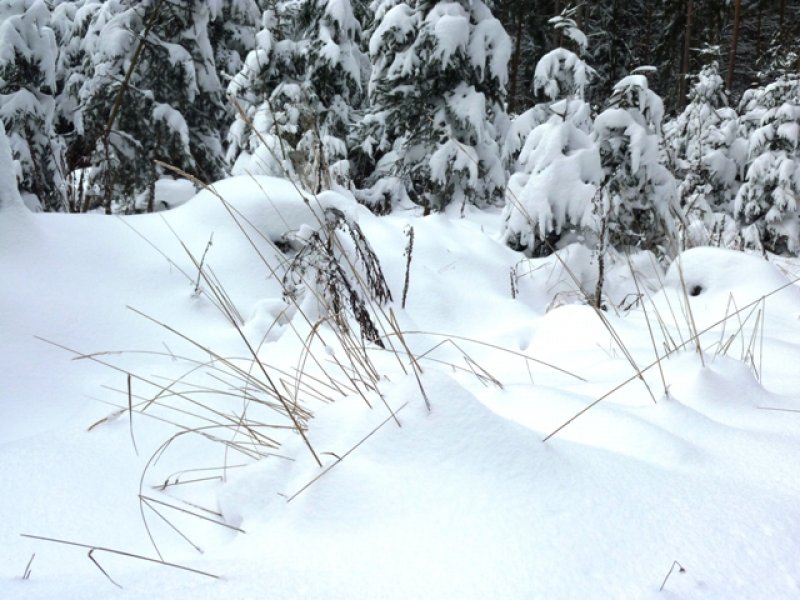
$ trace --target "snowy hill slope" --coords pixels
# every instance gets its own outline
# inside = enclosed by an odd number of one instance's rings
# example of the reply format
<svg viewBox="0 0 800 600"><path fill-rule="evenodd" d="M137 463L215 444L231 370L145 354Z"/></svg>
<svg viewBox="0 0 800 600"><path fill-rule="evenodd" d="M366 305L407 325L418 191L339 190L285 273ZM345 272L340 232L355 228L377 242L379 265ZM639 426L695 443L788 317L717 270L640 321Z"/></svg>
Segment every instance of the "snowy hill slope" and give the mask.
<svg viewBox="0 0 800 600"><path fill-rule="evenodd" d="M381 218L330 192L319 200L356 220L377 254L394 300L390 306L404 341L383 321L386 352L372 345L366 354L380 372L374 390L361 389L332 365L348 359L329 322L314 325L303 318L321 310L308 292L298 308L284 302L278 277L292 253L284 244L309 237L325 216L314 198L305 203L289 183L271 178L234 178L214 186L227 205L208 190L172 212L125 218L43 215L0 220L0 328L0 475L4 484L0 530L0 597L99 598L191 597L436 598L793 598L799 594L800 479L793 458L800 450L800 415L800 359L800 290L789 283L800 264L783 262L789 276L760 258L714 249L692 249L664 274L645 254L631 257L635 281L623 260L608 276L608 296L629 306L637 288L648 299L628 311L604 313L609 325L580 300L566 267L592 291L591 254L573 245L551 258L527 261L499 243L500 213L486 211L420 217L409 211ZM257 402L259 390L235 378L257 370L237 328L216 309L208 280L197 295L198 269L180 243L220 282L242 319L240 329L273 377L283 377L290 396L296 367L308 373L301 411L309 410L307 445L278 410ZM157 557L140 510L165 560L222 576L221 580L98 551L92 555L124 590L116 589L80 548L20 537L22 532ZM281 443L250 448L247 435L234 427L211 429L212 407L215 419L263 424L259 437ZM414 230L406 308L402 304L409 224ZM690 339L693 327L700 331L730 315L729 320L701 336L702 360ZM239 532L155 503L164 501L245 531ZM155 513L157 509L204 553L198 553ZM608 395L545 443L543 439L594 402ZM81 359L34 336L94 357ZM421 366L418 382L403 343ZM104 403L125 409L129 401L139 408L132 416ZM321 374L333 372L338 382L329 387ZM30 579L20 579L33 553ZM166 324L179 336L126 307ZM644 370L645 387L631 363Z"/></svg>

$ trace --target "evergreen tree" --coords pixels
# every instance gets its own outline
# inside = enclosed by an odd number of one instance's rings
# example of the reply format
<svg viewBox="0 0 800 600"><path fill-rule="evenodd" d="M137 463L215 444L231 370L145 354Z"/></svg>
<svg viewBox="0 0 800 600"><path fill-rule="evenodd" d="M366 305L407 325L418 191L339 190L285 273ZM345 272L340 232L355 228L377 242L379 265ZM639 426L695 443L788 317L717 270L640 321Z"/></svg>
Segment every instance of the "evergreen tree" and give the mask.
<svg viewBox="0 0 800 600"><path fill-rule="evenodd" d="M735 235L733 217L733 203L740 181L740 174L746 158L747 144L738 134L738 117L735 111L727 106L727 97L717 63L712 63L701 70L689 95L689 103L683 112L665 125L665 138L671 170L679 182L677 190L679 202L687 218L687 244L691 246L708 244L713 241L728 244Z"/></svg>
<svg viewBox="0 0 800 600"><path fill-rule="evenodd" d="M80 212L88 209L86 187L88 170L91 166L91 157L94 150L90 139L85 134L81 90L93 74L93 60L85 48L84 39L95 16L101 5L101 0L80 0L73 2L62 2L53 9L52 22L59 49L56 71L57 84L55 130L64 147L62 161L65 184L66 203L68 212Z"/></svg>
<svg viewBox="0 0 800 600"><path fill-rule="evenodd" d="M208 33L214 53L217 72L227 78L231 78L242 69L245 57L256 45L256 34L261 24L262 11L256 0L228 0L223 2L209 3L211 18Z"/></svg>
<svg viewBox="0 0 800 600"><path fill-rule="evenodd" d="M20 168L20 190L34 198L31 202L49 210L64 210L63 179L59 164L62 150L54 130L56 81L56 58L58 50L54 33L50 26L50 10L42 0L8 0L0 4L0 117L6 129L13 156Z"/></svg>
<svg viewBox="0 0 800 600"><path fill-rule="evenodd" d="M534 92L548 99L517 118L512 125L512 135L507 139L506 148L515 143L522 128L532 122L541 121L528 133L506 190L506 206L503 217L503 238L509 246L535 256L548 255L566 233L572 239L594 228L592 200L603 176L597 147L592 138L592 124L591 107L582 99L593 72L577 55L564 48L557 48L544 56L535 67ZM570 37L585 43L585 39L572 21L556 21L567 26Z"/></svg>
<svg viewBox="0 0 800 600"><path fill-rule="evenodd" d="M657 67L652 78L652 87L660 91L670 112L681 111L685 108L688 98L690 73L697 73L707 64L720 58L726 24L729 20L729 0L666 0L661 3L654 3L647 9L652 13L651 19L659 28L651 36L654 42L649 63Z"/></svg>
<svg viewBox="0 0 800 600"><path fill-rule="evenodd" d="M163 0L106 0L96 11L86 33L83 49L92 62L92 74L79 89L86 146L97 149L89 160L92 165L91 180L103 189L106 211L111 212L111 198L118 191L126 199L119 208L134 211L136 197L143 199L148 211L153 209L154 183L164 170L154 162L158 159L203 180L212 181L222 176L224 166L220 130L227 114L221 84L217 75L213 51L208 37L209 3L198 0L180 3Z"/></svg>
<svg viewBox="0 0 800 600"><path fill-rule="evenodd" d="M769 40L766 45L766 50L758 53L759 80L767 82L771 81L782 75L800 72L800 48L797 41L800 37L800 2L787 2L783 0L776 12L774 5L771 23L772 27L765 32L761 32L760 35L770 34ZM762 24L761 30L766 29ZM759 46L763 46L763 40Z"/></svg>
<svg viewBox="0 0 800 600"><path fill-rule="evenodd" d="M660 128L664 112L663 102L649 87L646 76L635 74L622 79L615 87L606 109L595 120L595 136L598 144L604 175L596 211L600 222L601 248L607 244L617 248L635 247L653 251L662 256L672 254L671 242L675 235L674 216L678 214L674 179L662 162L662 152L660 146Z"/></svg>
<svg viewBox="0 0 800 600"><path fill-rule="evenodd" d="M769 85L749 91L744 95L740 108L744 131L749 141L749 158L746 179L735 198L735 216L743 228L742 232L745 243L749 246L776 253L798 253L800 249L800 157L800 77L783 76Z"/></svg>
<svg viewBox="0 0 800 600"><path fill-rule="evenodd" d="M559 47L547 53L537 62L532 81L533 96L539 100L533 107L513 118L504 136L502 147L502 156L505 166L513 172L519 170L515 164L525 139L539 125L549 120L552 115L551 107L554 103L570 98L584 102L586 88L598 74L579 55L563 47ZM576 48L581 54L585 53L587 41L586 37L573 20L560 16L550 20L557 31L566 31L566 37L571 40L577 39ZM582 111L571 111L576 114Z"/></svg>
<svg viewBox="0 0 800 600"><path fill-rule="evenodd" d="M349 0L307 0L298 7L279 5L277 11L267 11L264 16L264 26L257 36L257 47L248 56L243 67L228 88L229 94L236 98L242 110L231 129L228 157L234 164L234 173L250 172L297 177L311 192L331 187L333 180L344 185L351 178L346 139L353 118L350 111L361 103L364 63L358 44L360 26L353 13ZM287 31L280 23L291 22L295 31Z"/></svg>
<svg viewBox="0 0 800 600"><path fill-rule="evenodd" d="M387 192L385 177L395 178L396 187L390 192L399 198L405 194L427 210L442 210L449 202L484 204L494 202L502 192L505 175L499 159L498 128L503 122L505 89L510 46L508 37L500 24L481 0L460 0L449 2L418 0L411 4L401 1L385 12L370 40L370 52L374 66L369 88L370 108L360 125L356 137L359 149L367 164L375 166L368 181L381 193Z"/></svg>
<svg viewBox="0 0 800 600"><path fill-rule="evenodd" d="M296 176L291 154L300 139L301 121L308 122L307 109L302 96L302 80L304 72L304 56L301 48L294 40L286 38L280 28L283 15L268 9L263 15L262 28L257 34L255 48L249 52L241 69L228 86L228 94L237 103L237 115L228 135L227 161L232 165L232 174L257 173L279 176Z"/></svg>

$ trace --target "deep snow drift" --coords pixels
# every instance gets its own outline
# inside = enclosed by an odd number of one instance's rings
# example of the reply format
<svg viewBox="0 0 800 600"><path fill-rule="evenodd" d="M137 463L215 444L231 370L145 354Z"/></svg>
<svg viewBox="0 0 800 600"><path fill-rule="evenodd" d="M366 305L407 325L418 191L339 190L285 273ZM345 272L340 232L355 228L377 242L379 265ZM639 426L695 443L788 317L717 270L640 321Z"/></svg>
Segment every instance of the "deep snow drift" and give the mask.
<svg viewBox="0 0 800 600"><path fill-rule="evenodd" d="M556 257L528 261L498 243L501 215L492 211L422 217L410 209L381 219L333 192L305 202L287 181L244 177L226 180L171 212L124 218L13 213L0 216L0 356L0 471L4 485L0 531L0 596L42 598L362 597L497 598L794 598L800 594L800 482L794 458L800 451L800 313L799 264L708 248L688 250L665 272L646 254L618 258L605 283L611 308L601 316L582 302L575 281L594 291L592 252L570 245ZM293 252L319 228L326 206L358 222L378 256L394 300L382 313L395 319L403 341L382 321L386 351L370 344L367 354L379 373L373 390L359 388L343 347L309 289L295 306L283 300L280 278ZM266 405L243 335L297 407L322 468L281 410ZM117 589L79 548L19 536L33 534L158 558L148 530L164 560L221 576L221 580L98 551L91 555L123 589ZM241 319L223 317L212 289L218 280ZM415 230L406 307L402 306L409 224ZM545 438L589 406L579 417L544 442ZM702 356L692 338L699 331Z"/></svg>

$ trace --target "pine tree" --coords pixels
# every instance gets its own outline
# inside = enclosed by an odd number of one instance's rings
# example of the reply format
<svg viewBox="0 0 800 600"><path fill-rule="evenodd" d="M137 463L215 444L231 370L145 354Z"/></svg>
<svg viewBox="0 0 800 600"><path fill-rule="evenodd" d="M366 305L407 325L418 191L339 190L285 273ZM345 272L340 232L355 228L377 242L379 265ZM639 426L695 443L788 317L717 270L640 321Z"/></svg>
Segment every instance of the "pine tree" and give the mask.
<svg viewBox="0 0 800 600"><path fill-rule="evenodd" d="M674 215L678 214L674 179L663 163L660 145L660 128L664 112L663 102L649 87L646 76L635 74L624 78L616 84L607 108L595 120L595 135L599 148L604 173L599 201L596 211L601 224L601 246L607 244L617 248L639 248L653 251L662 256L672 254L671 243L675 236Z"/></svg>
<svg viewBox="0 0 800 600"><path fill-rule="evenodd" d="M80 0L73 2L62 2L53 9L52 22L59 49L56 71L57 84L55 130L64 147L62 162L65 181L66 204L68 212L80 212L88 209L86 189L88 170L92 165L93 142L85 134L81 91L94 72L92 57L87 52L84 41L95 14L101 6L100 0Z"/></svg>
<svg viewBox="0 0 800 600"><path fill-rule="evenodd" d="M256 0L230 0L209 5L211 16L208 33L214 53L217 71L227 78L231 78L242 69L245 57L256 45L256 34L261 24L262 11Z"/></svg>
<svg viewBox="0 0 800 600"><path fill-rule="evenodd" d="M690 88L690 73L697 73L708 63L721 58L721 46L728 19L728 0L666 0L647 8L653 14L651 18L657 28L651 36L654 41L650 63L658 68L652 75L651 88L659 90L670 112L680 112L685 108Z"/></svg>
<svg viewBox="0 0 800 600"><path fill-rule="evenodd" d="M509 246L533 256L549 255L564 235L569 234L568 240L583 235L595 225L592 202L602 176L599 153L593 140L591 108L584 100L584 90L595 72L574 53L564 48L557 48L544 56L537 64L534 79L534 92L548 99L517 118L512 126L513 133L505 144L507 148L517 140L522 128L537 120L542 119L525 137L525 141L506 190L506 205L503 216L503 238ZM565 27L570 38L580 40L579 49L585 49L585 38L572 20L558 20L554 22Z"/></svg>
<svg viewBox="0 0 800 600"><path fill-rule="evenodd" d="M357 132L358 147L367 164L375 165L369 180L381 192L387 191L385 177L394 178L395 185L390 193L401 197L405 194L427 210L442 210L449 202L484 204L494 202L502 192L505 175L499 159L498 127L502 122L510 43L502 26L480 0L461 0L450 2L417 1L411 4L401 1L385 12L370 40L370 52L374 66L369 88L370 107Z"/></svg>
<svg viewBox="0 0 800 600"><path fill-rule="evenodd" d="M324 168L339 184L346 184L351 180L350 164L348 159L347 136L354 120L353 111L362 104L367 57L361 52L358 41L361 35L361 27L353 12L350 0L307 0L300 15L300 21L306 31L305 36L308 41L306 66L307 90L317 108L317 114L314 135L307 135L303 145L310 155L314 156L314 145L318 146L319 178L318 187L330 187L330 181L325 185L324 180L328 177Z"/></svg>
<svg viewBox="0 0 800 600"><path fill-rule="evenodd" d="M555 103L568 98L584 101L587 87L597 76L597 72L580 57L587 51L587 38L577 26L574 20L561 15L550 20L556 31L566 32L562 39L573 40L579 55L563 47L559 47L545 54L536 64L532 80L533 96L539 100L534 106L514 118L503 137L502 148L502 157L504 165L513 172L518 170L516 162L525 139L538 126L549 120L552 115L551 106Z"/></svg>
<svg viewBox="0 0 800 600"><path fill-rule="evenodd" d="M83 114L84 135L95 152L89 160L92 165L91 181L103 189L106 211L111 212L111 198L119 193L125 198L119 208L129 211L143 205L152 211L155 181L164 171L155 161L164 161L204 181L213 181L222 175L224 165L220 130L225 119L226 107L208 35L209 3L198 1L177 3L166 0L109 0L99 6L87 30L83 50L92 62L92 75L82 85L79 93ZM137 196L145 202L135 205Z"/></svg>
<svg viewBox="0 0 800 600"><path fill-rule="evenodd" d="M735 216L743 228L742 234L746 245L772 252L797 254L800 250L800 138L800 77L783 76L769 85L749 91L743 97L740 108L744 131L749 141L749 158L746 179L735 198Z"/></svg>
<svg viewBox="0 0 800 600"><path fill-rule="evenodd" d="M678 200L687 218L687 246L707 245L713 241L729 244L735 235L733 215L733 202L740 183L740 175L747 155L746 141L738 135L738 114L729 107L723 81L715 62L702 69L697 75L692 89L689 93L689 103L683 112L665 125L665 138L671 170L678 180Z"/></svg>
<svg viewBox="0 0 800 600"><path fill-rule="evenodd" d="M310 110L304 101L302 86L305 67L303 49L295 40L286 37L281 29L281 21L292 21L285 15L268 9L262 17L262 28L257 34L255 48L249 52L242 67L228 86L228 94L237 105L237 115L228 135L227 161L232 165L232 174L255 173L296 177L292 154L304 130L301 121L308 123Z"/></svg>
<svg viewBox="0 0 800 600"><path fill-rule="evenodd" d="M235 162L233 173L251 172L294 177L312 192L331 187L333 181L344 185L351 179L346 138L353 119L351 111L361 103L364 62L358 43L360 26L353 13L349 0L306 0L298 7L278 5L278 10L265 12L263 29L258 35L256 49L249 54L243 67L230 84L228 91L239 103L243 112L231 128L228 159ZM280 25L291 20L292 29Z"/></svg>
<svg viewBox="0 0 800 600"><path fill-rule="evenodd" d="M63 150L54 130L55 108L57 47L54 33L50 26L50 10L42 0L8 0L0 5L0 119L4 122L13 156L20 166L20 191L33 197L32 202L47 210L64 210L63 178L59 162Z"/></svg>

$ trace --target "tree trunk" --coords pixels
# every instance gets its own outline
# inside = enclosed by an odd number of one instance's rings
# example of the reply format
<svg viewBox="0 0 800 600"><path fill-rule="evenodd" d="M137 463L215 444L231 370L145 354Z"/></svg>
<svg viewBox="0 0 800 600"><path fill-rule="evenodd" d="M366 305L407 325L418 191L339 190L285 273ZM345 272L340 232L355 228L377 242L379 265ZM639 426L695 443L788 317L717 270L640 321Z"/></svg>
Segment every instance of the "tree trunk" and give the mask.
<svg viewBox="0 0 800 600"><path fill-rule="evenodd" d="M617 66L617 59L618 23L618 0L612 0L611 27L609 33L611 34L609 58L609 72L614 80L618 79Z"/></svg>
<svg viewBox="0 0 800 600"><path fill-rule="evenodd" d="M508 113L514 113L516 108L517 94L517 88L519 73L523 28L524 14L520 11L517 17L517 24L515 36L515 48L511 63L510 83L508 101Z"/></svg>
<svg viewBox="0 0 800 600"><path fill-rule="evenodd" d="M694 5L693 0L687 0L686 23L684 39L684 45L679 83L678 98L678 110L682 111L686 105L687 87L688 81L687 79L690 67L690 52L692 40L692 33L694 14Z"/></svg>
<svg viewBox="0 0 800 600"><path fill-rule="evenodd" d="M741 16L741 0L735 0L734 18L730 51L726 86L729 91L732 89L735 68L736 58Z"/></svg>
<svg viewBox="0 0 800 600"><path fill-rule="evenodd" d="M109 144L109 136L107 132L104 138L104 156L105 160L104 179L104 196L103 201L104 211L106 215L112 215L112 192L113 188L111 174Z"/></svg>
<svg viewBox="0 0 800 600"><path fill-rule="evenodd" d="M784 33L785 16L786 10L786 0L781 0L779 12L779 21L780 33L782 37Z"/></svg>
<svg viewBox="0 0 800 600"><path fill-rule="evenodd" d="M151 180L148 189L148 193L146 211L148 213L153 213L155 204L155 190L156 178L155 173Z"/></svg>
<svg viewBox="0 0 800 600"><path fill-rule="evenodd" d="M644 46L642 55L644 64L650 65L652 61L652 38L653 4L652 2L646 2L645 29L645 34L643 42Z"/></svg>
<svg viewBox="0 0 800 600"><path fill-rule="evenodd" d="M762 33L763 15L763 7L760 3L758 6L757 19L756 47L756 57L762 57L763 47L762 43L763 39Z"/></svg>

